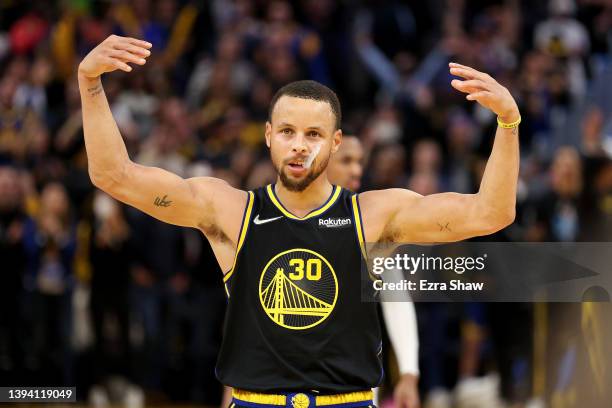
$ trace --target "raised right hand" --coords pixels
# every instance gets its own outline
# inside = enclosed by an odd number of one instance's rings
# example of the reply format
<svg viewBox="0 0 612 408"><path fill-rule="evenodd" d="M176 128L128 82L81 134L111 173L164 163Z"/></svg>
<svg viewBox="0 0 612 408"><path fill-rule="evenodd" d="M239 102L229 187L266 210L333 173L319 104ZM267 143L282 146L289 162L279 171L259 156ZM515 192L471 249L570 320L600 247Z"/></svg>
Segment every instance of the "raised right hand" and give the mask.
<svg viewBox="0 0 612 408"><path fill-rule="evenodd" d="M111 35L91 51L82 61L79 66L79 74L89 78L98 78L104 73L111 72L119 69L129 73L133 68L127 63L132 63L142 65L146 64L146 58L152 53L148 50L152 47L151 43L133 38Z"/></svg>

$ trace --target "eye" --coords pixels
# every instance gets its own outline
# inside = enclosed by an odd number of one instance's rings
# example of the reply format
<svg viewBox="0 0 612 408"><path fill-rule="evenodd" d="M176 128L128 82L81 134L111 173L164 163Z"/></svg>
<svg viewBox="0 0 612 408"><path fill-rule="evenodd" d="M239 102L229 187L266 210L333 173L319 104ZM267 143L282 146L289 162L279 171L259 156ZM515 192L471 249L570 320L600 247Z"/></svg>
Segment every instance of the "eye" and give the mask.
<svg viewBox="0 0 612 408"><path fill-rule="evenodd" d="M311 131L307 134L310 136L314 137L318 137L319 135L319 133L315 131Z"/></svg>
<svg viewBox="0 0 612 408"><path fill-rule="evenodd" d="M290 135L292 132L292 130L288 128L284 128L286 129L282 129L281 132L282 133L286 135Z"/></svg>

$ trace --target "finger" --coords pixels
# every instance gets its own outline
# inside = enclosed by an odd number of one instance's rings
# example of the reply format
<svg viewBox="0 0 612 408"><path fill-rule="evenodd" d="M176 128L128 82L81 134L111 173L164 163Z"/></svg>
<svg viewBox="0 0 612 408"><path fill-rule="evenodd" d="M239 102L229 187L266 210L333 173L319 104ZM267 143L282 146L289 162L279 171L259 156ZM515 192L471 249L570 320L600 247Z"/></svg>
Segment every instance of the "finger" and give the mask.
<svg viewBox="0 0 612 408"><path fill-rule="evenodd" d="M456 89L462 92L472 93L484 90L488 90L487 84L480 80L466 80L464 81L455 79L451 81L451 85Z"/></svg>
<svg viewBox="0 0 612 408"><path fill-rule="evenodd" d="M121 60L123 62L129 62L134 63L139 65L143 65L147 62L145 59L139 56L130 53L130 52L122 50L111 50L108 55L113 58Z"/></svg>
<svg viewBox="0 0 612 408"><path fill-rule="evenodd" d="M132 71L132 67L131 67L127 64L124 62L117 59L111 59L111 65L118 69L119 69L126 72L130 72Z"/></svg>
<svg viewBox="0 0 612 408"><path fill-rule="evenodd" d="M471 93L466 96L467 101L468 100L475 100L479 102L482 102L488 99L493 95L491 92L487 91L478 91L480 92Z"/></svg>
<svg viewBox="0 0 612 408"><path fill-rule="evenodd" d="M118 41L113 44L112 48L115 50L120 50L127 51L142 57L147 57L152 53L148 49L138 45L135 45L129 42L125 41Z"/></svg>
<svg viewBox="0 0 612 408"><path fill-rule="evenodd" d="M152 47L152 44L149 42L142 40L137 39L130 37L125 37L126 41L134 45L142 47L148 49Z"/></svg>
<svg viewBox="0 0 612 408"><path fill-rule="evenodd" d="M477 70L472 67L465 65L460 64L452 62L448 64L450 68L457 68L476 73L484 74L486 73Z"/></svg>
<svg viewBox="0 0 612 408"><path fill-rule="evenodd" d="M462 77L468 79L478 79L484 81L488 79L487 74L480 72L470 68L468 70L467 68L451 67L449 72L454 75Z"/></svg>
<svg viewBox="0 0 612 408"><path fill-rule="evenodd" d="M117 49L121 49L127 51L131 53L145 58L151 55L151 51L143 47L135 45L129 44L122 44L121 46L116 48Z"/></svg>
<svg viewBox="0 0 612 408"><path fill-rule="evenodd" d="M465 65L454 62L449 62L449 67L454 67L468 69L472 67Z"/></svg>

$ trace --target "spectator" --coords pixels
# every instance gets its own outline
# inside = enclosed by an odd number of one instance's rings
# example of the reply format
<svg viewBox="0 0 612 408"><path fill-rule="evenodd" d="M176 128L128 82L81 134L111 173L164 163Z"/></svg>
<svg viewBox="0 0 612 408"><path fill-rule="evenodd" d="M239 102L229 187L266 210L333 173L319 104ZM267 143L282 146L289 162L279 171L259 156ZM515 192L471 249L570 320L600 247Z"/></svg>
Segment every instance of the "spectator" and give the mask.
<svg viewBox="0 0 612 408"><path fill-rule="evenodd" d="M60 183L52 182L44 186L41 192L39 213L34 217L27 220L24 225L23 239L28 259L24 284L27 291L25 317L28 324L29 333L25 341L28 352L26 356L27 368L41 381L58 385L67 385L73 383L74 377L70 340L72 323L71 298L73 283L73 265L76 241L75 224L65 188Z"/></svg>
<svg viewBox="0 0 612 408"><path fill-rule="evenodd" d="M119 203L101 192L97 192L93 201L94 225L90 242L90 257L92 269L90 305L95 337L94 356L94 380L98 385L104 382L112 375L130 378L131 358L129 336L129 289L130 275L129 270L132 259L130 247L130 229L123 214L123 210Z"/></svg>
<svg viewBox="0 0 612 408"><path fill-rule="evenodd" d="M18 374L22 368L22 360L24 352L20 346L21 323L20 302L22 298L22 275L27 259L22 243L25 215L22 210L23 206L24 195L19 182L19 174L12 166L0 165L0 257L3 263L3 271L0 275L0 310L4 311L0 315L0 379L3 383L16 385L20 381Z"/></svg>

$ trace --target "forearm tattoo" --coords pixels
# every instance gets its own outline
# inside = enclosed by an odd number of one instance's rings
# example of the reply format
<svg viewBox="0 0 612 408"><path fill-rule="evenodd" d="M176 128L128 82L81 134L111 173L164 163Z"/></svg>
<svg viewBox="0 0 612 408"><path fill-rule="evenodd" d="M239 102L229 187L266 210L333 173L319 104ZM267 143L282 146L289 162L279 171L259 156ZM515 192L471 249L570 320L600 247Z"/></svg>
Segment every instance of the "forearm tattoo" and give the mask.
<svg viewBox="0 0 612 408"><path fill-rule="evenodd" d="M155 206L162 207L169 207L173 201L167 200L167 195L164 195L163 198L160 198L159 196L155 198L154 203Z"/></svg>
<svg viewBox="0 0 612 408"><path fill-rule="evenodd" d="M88 88L87 89L87 90L90 96L96 96L101 93L102 93L103 89L101 84L99 84L94 87Z"/></svg>
<svg viewBox="0 0 612 408"><path fill-rule="evenodd" d="M446 222L444 225L438 222L437 223L438 227L439 225L440 231L440 232L445 231L452 232L450 228L449 227L449 222Z"/></svg>

